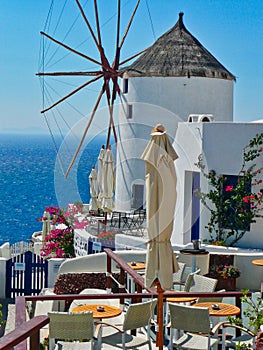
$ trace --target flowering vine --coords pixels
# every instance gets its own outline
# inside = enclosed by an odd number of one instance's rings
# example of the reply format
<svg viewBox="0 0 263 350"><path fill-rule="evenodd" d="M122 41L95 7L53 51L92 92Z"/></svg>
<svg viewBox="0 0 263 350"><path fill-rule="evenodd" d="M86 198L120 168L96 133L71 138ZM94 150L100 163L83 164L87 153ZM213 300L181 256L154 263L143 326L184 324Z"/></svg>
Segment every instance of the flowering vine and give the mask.
<svg viewBox="0 0 263 350"><path fill-rule="evenodd" d="M44 239L44 244L42 248L40 253L42 257L47 258L51 257L60 258L68 258L75 257L74 248L74 229L83 229L89 223L85 218L80 220L78 215L80 212L81 207L74 204L69 204L67 211L58 207L52 206L45 208L45 212L49 214L50 220L52 227L49 234L46 235Z"/></svg>
<svg viewBox="0 0 263 350"><path fill-rule="evenodd" d="M74 249L73 238L74 240L74 232L71 226L66 228L60 229L55 229L51 230L50 234L45 237L45 243L42 248L40 253L42 257L46 258L50 257L61 258L68 258L73 257L75 256Z"/></svg>
<svg viewBox="0 0 263 350"><path fill-rule="evenodd" d="M203 163L202 155L199 156L197 166L208 181L208 183L211 188L209 192L205 193L197 190L196 193L199 196L202 203L210 212L210 219L208 223L205 227L208 231L210 235L209 243L219 242L223 245L234 246L250 229L250 225L256 222L256 218L262 218L263 188L259 188L263 180L259 178L263 168L258 166L252 161L261 156L263 149L263 133L255 136L243 150L243 160L241 169L237 177L236 185L227 184L227 176L223 175L217 175L215 171L211 169L207 174L205 171L205 166Z"/></svg>

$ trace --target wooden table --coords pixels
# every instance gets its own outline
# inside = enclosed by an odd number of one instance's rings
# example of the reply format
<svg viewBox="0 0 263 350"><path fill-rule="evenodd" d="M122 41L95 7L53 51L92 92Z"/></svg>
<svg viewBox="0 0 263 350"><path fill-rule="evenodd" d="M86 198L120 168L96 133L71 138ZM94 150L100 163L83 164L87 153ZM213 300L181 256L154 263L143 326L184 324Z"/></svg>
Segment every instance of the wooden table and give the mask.
<svg viewBox="0 0 263 350"><path fill-rule="evenodd" d="M188 303L196 301L199 298L194 296L184 297L186 296L182 297L178 296L180 292L181 291L176 291L176 292L173 290L170 291L172 294L173 292L177 295L174 297L167 297L166 300L168 302L186 303Z"/></svg>
<svg viewBox="0 0 263 350"><path fill-rule="evenodd" d="M252 263L253 264L257 266L263 266L263 259L259 259L257 260L253 260Z"/></svg>
<svg viewBox="0 0 263 350"><path fill-rule="evenodd" d="M230 304L223 303L217 302L204 302L200 303L197 303L192 306L197 307L202 307L209 308L209 312L210 316L224 317L229 316L235 316L240 314L240 308L237 307L237 306ZM213 310L212 305L217 304L219 307L219 309L214 309Z"/></svg>
<svg viewBox="0 0 263 350"><path fill-rule="evenodd" d="M133 262L129 262L128 265L134 270L142 270L146 268L146 263L144 262L136 262L135 261L136 265L133 265Z"/></svg>
<svg viewBox="0 0 263 350"><path fill-rule="evenodd" d="M72 312L90 312L90 310L93 314L93 318L99 319L106 318L110 318L115 317L121 314L123 312L122 311L119 307L102 304L88 304L84 305L81 305L76 307L72 309ZM96 309L100 306L104 307L104 311L99 311Z"/></svg>
<svg viewBox="0 0 263 350"><path fill-rule="evenodd" d="M168 302L184 303L188 303L196 301L199 298L195 297L169 297L165 300Z"/></svg>
<svg viewBox="0 0 263 350"><path fill-rule="evenodd" d="M137 271L141 270L145 270L146 266L146 263L144 262L128 262L130 263L126 263L134 270ZM128 289L130 293L135 293L135 286L132 279L128 273L127 275L127 279ZM133 264L135 263L136 265Z"/></svg>

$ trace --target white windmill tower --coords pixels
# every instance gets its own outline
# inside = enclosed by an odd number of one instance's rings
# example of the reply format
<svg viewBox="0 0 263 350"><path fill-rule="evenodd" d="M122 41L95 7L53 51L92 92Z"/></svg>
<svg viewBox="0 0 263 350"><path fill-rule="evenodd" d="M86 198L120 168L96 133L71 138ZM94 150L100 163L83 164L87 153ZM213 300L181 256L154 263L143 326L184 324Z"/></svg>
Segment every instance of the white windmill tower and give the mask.
<svg viewBox="0 0 263 350"><path fill-rule="evenodd" d="M180 13L177 23L157 40L154 44L131 65L124 70L122 90L122 104L119 117L119 137L117 151L116 189L115 196L116 202L115 206L117 210L129 210L142 207L144 202L144 185L145 171L144 164L140 157L149 139L150 130L159 122L167 127L170 137L174 138L178 121L220 121L233 122L233 86L235 78L185 27L183 21L183 13Z"/></svg>

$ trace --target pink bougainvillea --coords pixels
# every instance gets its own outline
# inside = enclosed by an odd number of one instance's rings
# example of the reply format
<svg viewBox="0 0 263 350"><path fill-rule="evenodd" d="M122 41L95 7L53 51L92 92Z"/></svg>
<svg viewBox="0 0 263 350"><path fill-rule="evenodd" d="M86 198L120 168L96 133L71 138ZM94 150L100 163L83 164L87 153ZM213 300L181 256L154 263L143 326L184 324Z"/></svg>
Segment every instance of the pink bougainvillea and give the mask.
<svg viewBox="0 0 263 350"><path fill-rule="evenodd" d="M58 207L52 206L45 208L45 211L49 213L52 225L55 226L45 238L44 244L41 250L41 256L45 258L53 257L60 258L70 258L75 256L74 249L74 229L82 229L86 227L89 222L81 217L76 215L80 213L82 208L81 204L69 204L67 209L67 211ZM42 220L43 218L39 219Z"/></svg>

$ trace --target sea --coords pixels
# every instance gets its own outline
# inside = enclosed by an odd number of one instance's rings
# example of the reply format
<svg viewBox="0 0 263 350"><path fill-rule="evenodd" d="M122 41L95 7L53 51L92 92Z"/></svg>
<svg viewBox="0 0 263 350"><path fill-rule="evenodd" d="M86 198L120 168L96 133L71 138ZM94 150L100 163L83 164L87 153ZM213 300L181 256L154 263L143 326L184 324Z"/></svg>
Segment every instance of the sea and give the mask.
<svg viewBox="0 0 263 350"><path fill-rule="evenodd" d="M0 245L6 242L12 244L22 241L29 241L33 233L37 231L41 231L42 223L38 220L43 214L45 207L51 206L59 206L66 209L67 205L66 200L61 199L61 192L66 193L71 192L70 202L79 201L85 203L89 203L90 197L88 177L92 168L92 165L96 165L98 155L103 141L101 137L95 139L88 143L80 158L78 163L75 184L72 191L72 178L60 180L61 176L57 175L58 169L57 154L50 135L14 135L0 134L0 141ZM58 183L62 183L63 191L58 190Z"/></svg>

